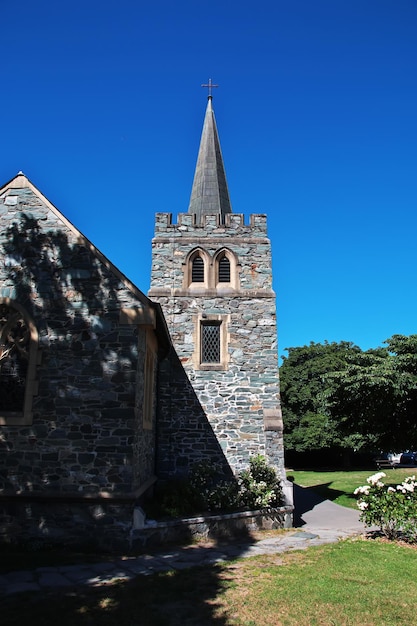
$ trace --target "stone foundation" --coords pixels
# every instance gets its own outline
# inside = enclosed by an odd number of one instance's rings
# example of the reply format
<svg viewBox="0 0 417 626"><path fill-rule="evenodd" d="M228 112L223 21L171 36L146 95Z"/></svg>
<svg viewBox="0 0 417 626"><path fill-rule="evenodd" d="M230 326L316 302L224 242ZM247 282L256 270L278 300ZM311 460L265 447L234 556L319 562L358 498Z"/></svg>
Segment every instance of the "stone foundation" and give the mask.
<svg viewBox="0 0 417 626"><path fill-rule="evenodd" d="M131 535L131 550L135 552L151 547L172 543L182 543L196 541L204 539L231 540L244 536L248 536L252 531L291 528L293 523L293 506L285 506L277 508L272 508L255 511L244 511L221 515L210 515L192 518L185 518L162 522L147 521L142 528L133 529Z"/></svg>
<svg viewBox="0 0 417 626"><path fill-rule="evenodd" d="M38 500L32 501L15 501L0 501L0 544L13 546L32 551L53 549L81 551L85 553L102 552L127 552L129 548L129 535L132 525L133 502L100 501L102 502L47 501Z"/></svg>
<svg viewBox="0 0 417 626"><path fill-rule="evenodd" d="M2 497L0 501L0 545L18 546L28 550L46 550L54 548L71 551L129 554L171 543L186 543L203 539L230 540L249 535L251 531L292 527L294 506L285 506L254 511L243 511L221 515L210 515L161 521L145 520L142 510L136 505L134 499L86 499L16 498Z"/></svg>

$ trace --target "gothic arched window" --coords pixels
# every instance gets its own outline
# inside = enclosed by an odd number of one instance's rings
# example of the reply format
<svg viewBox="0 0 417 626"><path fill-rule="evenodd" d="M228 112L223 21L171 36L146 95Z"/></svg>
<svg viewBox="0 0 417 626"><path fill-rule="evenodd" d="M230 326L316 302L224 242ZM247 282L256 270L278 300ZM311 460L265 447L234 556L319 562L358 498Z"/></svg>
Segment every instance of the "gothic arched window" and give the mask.
<svg viewBox="0 0 417 626"><path fill-rule="evenodd" d="M218 262L218 282L230 283L231 278L230 265L230 261L224 253L220 258Z"/></svg>
<svg viewBox="0 0 417 626"><path fill-rule="evenodd" d="M8 299L0 299L0 424L15 425L30 424L32 420L32 399L35 392L35 381L38 335L36 328L28 315L20 305Z"/></svg>
<svg viewBox="0 0 417 626"><path fill-rule="evenodd" d="M201 256L197 255L199 256L195 256L192 262L192 276L191 278L192 282L204 282L204 262Z"/></svg>
<svg viewBox="0 0 417 626"><path fill-rule="evenodd" d="M195 290L200 291L208 288L210 283L211 259L207 251L202 248L195 248L189 252L183 263L183 288L191 291Z"/></svg>
<svg viewBox="0 0 417 626"><path fill-rule="evenodd" d="M236 256L231 250L225 248L217 251L214 256L214 279L215 283L214 286L218 289L222 290L239 289L239 273L240 265Z"/></svg>

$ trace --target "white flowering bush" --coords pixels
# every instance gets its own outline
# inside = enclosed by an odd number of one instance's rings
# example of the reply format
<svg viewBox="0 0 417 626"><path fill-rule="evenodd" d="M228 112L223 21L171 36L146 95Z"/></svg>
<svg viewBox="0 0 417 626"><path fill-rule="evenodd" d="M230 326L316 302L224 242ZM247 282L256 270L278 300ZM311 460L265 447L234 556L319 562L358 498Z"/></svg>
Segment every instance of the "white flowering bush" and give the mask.
<svg viewBox="0 0 417 626"><path fill-rule="evenodd" d="M367 484L356 489L354 493L358 498L357 505L360 511L360 519L368 526L378 526L383 535L390 539L402 538L411 541L417 541L417 485L415 476L406 477L403 482L395 486L387 485L381 480L387 476L384 472L379 472L367 478Z"/></svg>
<svg viewBox="0 0 417 626"><path fill-rule="evenodd" d="M261 455L255 455L250 458L249 463L249 468L239 473L239 495L242 506L244 506L254 510L266 507L280 506L282 499L282 491L280 478L273 467L267 464L266 458Z"/></svg>

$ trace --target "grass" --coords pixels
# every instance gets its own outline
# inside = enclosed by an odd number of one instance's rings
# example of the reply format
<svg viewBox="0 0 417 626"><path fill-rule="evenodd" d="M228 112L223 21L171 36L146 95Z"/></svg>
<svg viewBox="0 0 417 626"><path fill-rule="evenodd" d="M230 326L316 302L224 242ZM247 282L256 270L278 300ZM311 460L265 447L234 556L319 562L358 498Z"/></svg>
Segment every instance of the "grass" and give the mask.
<svg viewBox="0 0 417 626"><path fill-rule="evenodd" d="M67 626L117 625L122 626L299 626L330 625L339 626L406 625L413 619L417 600L417 554L413 547L380 541L356 539L296 552L237 560L231 563L138 577L130 583L120 582L95 588L67 590L45 594L20 594L2 600L1 626L19 626L25 623L42 626L54 625Z"/></svg>
<svg viewBox="0 0 417 626"><path fill-rule="evenodd" d="M378 540L356 539L296 552L237 560L231 563L137 577L133 582L118 581L92 588L64 589L49 592L17 594L2 599L1 626L18 626L29 621L34 626L74 626L112 625L123 626L269 626L331 626L384 626L408 624L413 617L417 600L417 553L415 547ZM373 471L297 471L287 471L288 476L297 484L345 506L356 507L353 490L364 483ZM40 565L107 560L109 555L27 552L20 555L0 551L0 570L32 568ZM397 484L413 473L413 468L385 470L386 483Z"/></svg>
<svg viewBox="0 0 417 626"><path fill-rule="evenodd" d="M287 470L287 477L298 485L306 488L310 488L324 498L329 499L343 506L356 509L356 497L352 494L357 487L366 484L366 479L378 470L374 470L324 471L313 471ZM402 468L400 469L386 469L382 470L386 474L385 483L395 485L402 482L406 476L417 474L417 468Z"/></svg>

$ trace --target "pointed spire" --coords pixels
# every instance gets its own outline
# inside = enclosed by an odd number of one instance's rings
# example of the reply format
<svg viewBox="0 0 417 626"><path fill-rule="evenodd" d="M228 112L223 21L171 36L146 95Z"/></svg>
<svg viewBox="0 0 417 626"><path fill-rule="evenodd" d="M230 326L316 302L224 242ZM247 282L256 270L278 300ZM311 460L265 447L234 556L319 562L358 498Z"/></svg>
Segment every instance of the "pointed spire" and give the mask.
<svg viewBox="0 0 417 626"><path fill-rule="evenodd" d="M212 107L212 98L210 90L198 155L188 212L196 215L197 222L201 221L203 215L212 214L221 214L221 222L224 222L224 214L232 212L226 178L213 108Z"/></svg>

